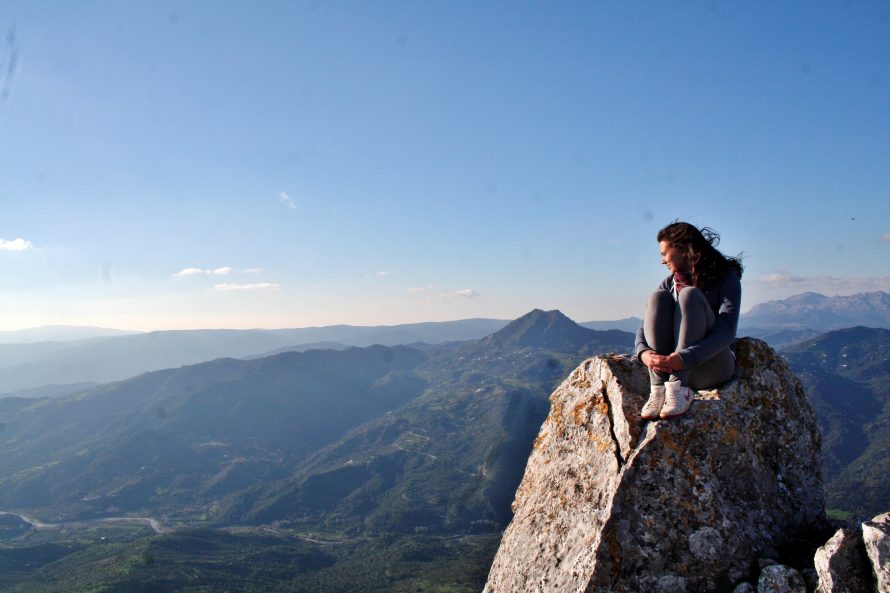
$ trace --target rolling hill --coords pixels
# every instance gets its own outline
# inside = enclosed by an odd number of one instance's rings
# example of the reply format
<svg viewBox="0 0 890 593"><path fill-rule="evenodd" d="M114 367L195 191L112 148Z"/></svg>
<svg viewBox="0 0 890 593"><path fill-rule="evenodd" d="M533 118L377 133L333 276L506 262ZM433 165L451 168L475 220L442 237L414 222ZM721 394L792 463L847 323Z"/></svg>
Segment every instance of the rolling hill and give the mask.
<svg viewBox="0 0 890 593"><path fill-rule="evenodd" d="M830 332L782 351L803 383L808 397L813 404L823 432L823 465L826 501L829 506L869 518L890 508L890 329L855 327Z"/></svg>

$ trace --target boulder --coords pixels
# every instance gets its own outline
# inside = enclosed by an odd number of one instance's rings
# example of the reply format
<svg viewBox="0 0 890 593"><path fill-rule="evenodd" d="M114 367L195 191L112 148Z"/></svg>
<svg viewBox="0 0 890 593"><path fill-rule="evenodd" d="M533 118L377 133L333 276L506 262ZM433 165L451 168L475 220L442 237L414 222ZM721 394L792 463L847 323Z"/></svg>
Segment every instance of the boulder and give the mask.
<svg viewBox="0 0 890 593"><path fill-rule="evenodd" d="M821 484L821 439L814 415L801 386L782 358L761 341L746 338L735 342L739 367L736 379L718 389L699 392L688 414L674 419L645 422L638 416L649 390L647 371L635 358L615 355L594 357L581 364L551 396L551 410L540 431L515 498L513 520L505 532L485 586L486 593L554 592L622 593L701 592L726 590L755 573L759 552L784 544L798 531L825 521Z"/></svg>
<svg viewBox="0 0 890 593"><path fill-rule="evenodd" d="M759 577L757 589L757 593L807 593L805 582L803 576L794 568L778 564L764 568Z"/></svg>
<svg viewBox="0 0 890 593"><path fill-rule="evenodd" d="M884 513L862 524L862 533L866 551L871 565L875 580L876 589L878 593L890 593L890 513Z"/></svg>
<svg viewBox="0 0 890 593"><path fill-rule="evenodd" d="M816 593L872 593L872 588L870 571L865 562L863 542L858 531L846 528L841 528L821 547L817 551L814 558L815 569L818 575L818 584L816 588Z"/></svg>

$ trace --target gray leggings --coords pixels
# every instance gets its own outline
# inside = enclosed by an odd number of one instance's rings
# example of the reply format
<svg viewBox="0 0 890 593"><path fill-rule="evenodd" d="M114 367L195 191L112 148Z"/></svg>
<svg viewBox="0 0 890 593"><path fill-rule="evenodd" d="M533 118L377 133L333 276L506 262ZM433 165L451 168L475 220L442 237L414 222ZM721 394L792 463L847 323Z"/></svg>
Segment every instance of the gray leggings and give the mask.
<svg viewBox="0 0 890 593"><path fill-rule="evenodd" d="M677 301L669 290L659 290L651 294L647 304L643 325L644 333L647 344L659 354L668 355L697 343L712 329L716 321L715 315L703 293L697 288L688 286L680 291ZM661 385L670 380L676 380L695 389L707 389L715 387L731 379L735 372L735 358L730 349L726 348L694 368L685 368L670 374L649 369L651 385Z"/></svg>

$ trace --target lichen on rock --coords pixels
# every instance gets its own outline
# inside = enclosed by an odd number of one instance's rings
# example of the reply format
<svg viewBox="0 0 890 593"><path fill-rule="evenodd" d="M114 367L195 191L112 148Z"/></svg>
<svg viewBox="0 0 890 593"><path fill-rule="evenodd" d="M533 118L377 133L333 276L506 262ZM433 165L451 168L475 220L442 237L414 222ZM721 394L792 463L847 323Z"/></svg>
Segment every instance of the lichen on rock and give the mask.
<svg viewBox="0 0 890 593"><path fill-rule="evenodd" d="M763 342L746 338L736 342L738 377L718 389L699 392L689 412L682 417L645 423L638 416L649 389L645 367L627 356L599 356L584 361L551 396L551 412L542 426L514 502L514 518L503 537L485 588L486 593L556 592L621 593L659 593L669 589L702 592L728 590L751 574L761 549L782 544L797 531L824 521L820 463L820 436L813 411L788 365Z"/></svg>
<svg viewBox="0 0 890 593"><path fill-rule="evenodd" d="M776 564L763 569L758 580L757 593L807 593L806 585L803 577L796 569L784 565Z"/></svg>

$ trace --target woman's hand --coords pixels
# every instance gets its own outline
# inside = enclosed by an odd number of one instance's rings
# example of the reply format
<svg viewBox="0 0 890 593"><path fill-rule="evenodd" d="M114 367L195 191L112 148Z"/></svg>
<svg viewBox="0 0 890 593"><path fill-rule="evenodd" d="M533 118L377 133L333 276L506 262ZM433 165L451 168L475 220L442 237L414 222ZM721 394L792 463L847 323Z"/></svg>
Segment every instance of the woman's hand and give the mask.
<svg viewBox="0 0 890 593"><path fill-rule="evenodd" d="M679 354L675 352L667 356L657 354L653 349L642 352L641 359L644 365L653 370L659 372L671 373L675 371L680 370L684 367L683 361Z"/></svg>

